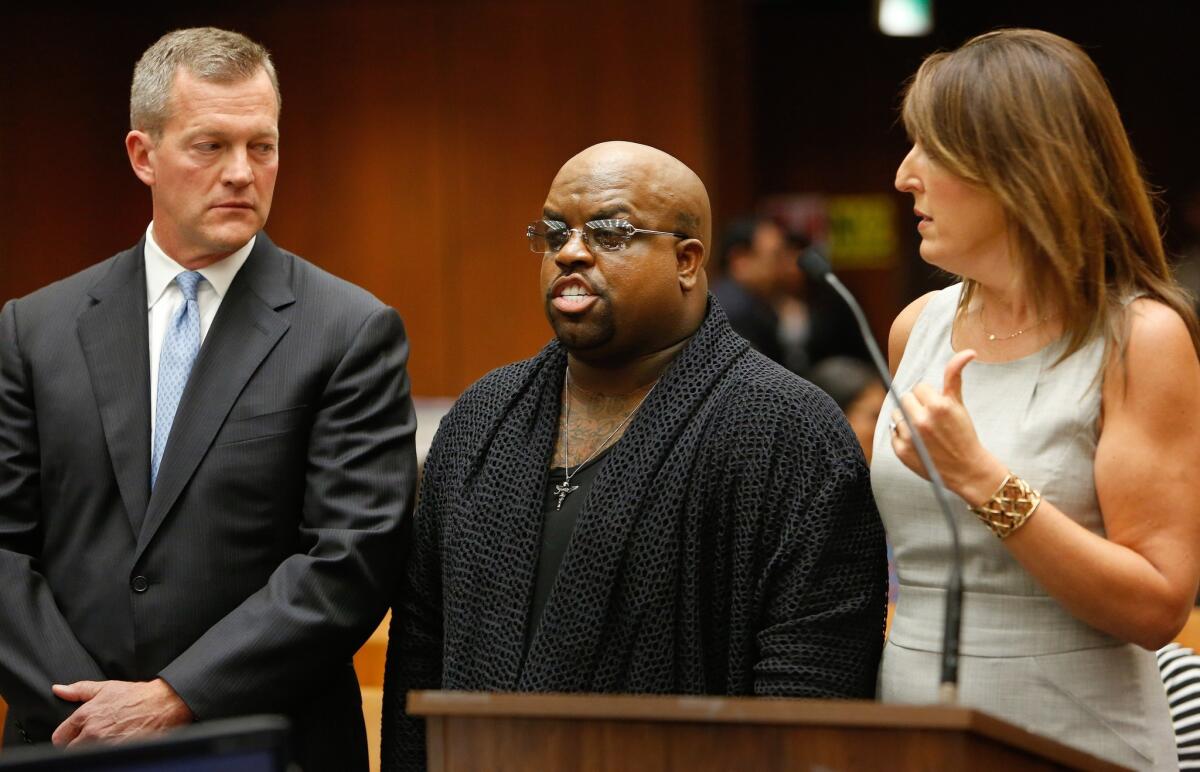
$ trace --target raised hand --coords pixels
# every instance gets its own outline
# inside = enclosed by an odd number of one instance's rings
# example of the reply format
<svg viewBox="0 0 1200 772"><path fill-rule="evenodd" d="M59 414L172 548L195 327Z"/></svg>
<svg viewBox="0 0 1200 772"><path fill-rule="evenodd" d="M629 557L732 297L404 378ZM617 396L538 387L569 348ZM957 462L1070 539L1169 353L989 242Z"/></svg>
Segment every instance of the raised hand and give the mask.
<svg viewBox="0 0 1200 772"><path fill-rule="evenodd" d="M925 478L929 477L912 444L912 430L919 432L932 460L948 488L974 506L988 499L1006 476L1007 470L980 442L962 397L962 373L967 364L978 355L969 349L956 354L946 365L942 392L925 383L917 384L911 392L902 396L901 401L912 421L912 427L906 424L899 409L893 411L891 417L893 423L892 446L898 458L910 469Z"/></svg>

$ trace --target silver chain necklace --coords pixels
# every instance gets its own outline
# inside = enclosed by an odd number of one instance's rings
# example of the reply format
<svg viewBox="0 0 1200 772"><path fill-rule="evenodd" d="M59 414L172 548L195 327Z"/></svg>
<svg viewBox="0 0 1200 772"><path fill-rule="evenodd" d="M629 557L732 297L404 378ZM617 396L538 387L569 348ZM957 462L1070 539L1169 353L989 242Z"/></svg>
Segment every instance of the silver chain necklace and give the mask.
<svg viewBox="0 0 1200 772"><path fill-rule="evenodd" d="M563 503L568 495L578 489L579 485L571 486L571 479L585 465L608 446L609 442L631 418L637 411L657 385L657 381L628 413L607 437L581 462L571 471L568 465L569 452L568 447L568 433L570 414L569 369L564 377L564 387L563 398L566 405L561 436L563 449L563 466L565 479L553 489L554 493L558 498L556 510L560 510Z"/></svg>

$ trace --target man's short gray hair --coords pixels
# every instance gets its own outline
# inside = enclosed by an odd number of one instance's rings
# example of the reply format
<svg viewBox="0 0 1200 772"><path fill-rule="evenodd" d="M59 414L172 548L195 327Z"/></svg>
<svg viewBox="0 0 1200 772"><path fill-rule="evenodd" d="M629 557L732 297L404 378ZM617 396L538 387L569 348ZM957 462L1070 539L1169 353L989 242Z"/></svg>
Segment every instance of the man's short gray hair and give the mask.
<svg viewBox="0 0 1200 772"><path fill-rule="evenodd" d="M281 107L281 98L277 76L268 51L261 45L238 33L209 27L176 30L166 34L146 50L135 66L131 88L130 105L131 128L159 136L170 115L170 101L175 74L182 67L198 78L219 83L233 83L253 78L261 68L267 73L275 90L277 105Z"/></svg>

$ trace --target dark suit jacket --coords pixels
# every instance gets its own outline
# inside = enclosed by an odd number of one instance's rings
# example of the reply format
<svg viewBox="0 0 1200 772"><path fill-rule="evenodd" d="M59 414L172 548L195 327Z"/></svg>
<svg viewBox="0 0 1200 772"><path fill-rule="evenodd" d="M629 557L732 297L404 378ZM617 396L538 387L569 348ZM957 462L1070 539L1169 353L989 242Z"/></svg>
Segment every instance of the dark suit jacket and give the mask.
<svg viewBox="0 0 1200 772"><path fill-rule="evenodd" d="M10 705L10 736L44 742L75 706L52 697L50 685L86 679L167 680L200 720L262 712L291 716L304 770L366 768L365 737L352 655L382 618L397 573L415 484L414 421L406 372L407 345L400 317L368 293L277 247L262 233L225 296L198 356L175 418L154 491L149 486L150 437L147 311L143 244L3 307L0 313L0 692Z"/></svg>

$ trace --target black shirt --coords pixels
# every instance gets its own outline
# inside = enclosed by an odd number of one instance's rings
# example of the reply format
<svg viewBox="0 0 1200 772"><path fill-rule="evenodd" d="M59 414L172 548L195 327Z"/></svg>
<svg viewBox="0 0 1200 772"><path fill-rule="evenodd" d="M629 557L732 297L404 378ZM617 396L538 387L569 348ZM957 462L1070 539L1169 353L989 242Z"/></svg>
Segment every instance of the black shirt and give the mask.
<svg viewBox="0 0 1200 772"><path fill-rule="evenodd" d="M570 483L572 491L563 498L559 509L559 495L554 489L566 480L565 470L561 467L551 468L544 497L544 511L540 550L525 646L527 652L558 574L574 528L589 492L612 446L611 445L581 467L572 471Z"/></svg>

